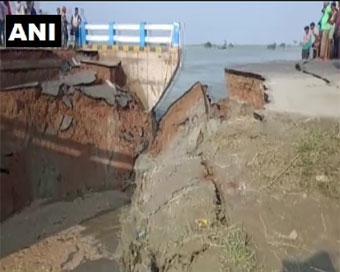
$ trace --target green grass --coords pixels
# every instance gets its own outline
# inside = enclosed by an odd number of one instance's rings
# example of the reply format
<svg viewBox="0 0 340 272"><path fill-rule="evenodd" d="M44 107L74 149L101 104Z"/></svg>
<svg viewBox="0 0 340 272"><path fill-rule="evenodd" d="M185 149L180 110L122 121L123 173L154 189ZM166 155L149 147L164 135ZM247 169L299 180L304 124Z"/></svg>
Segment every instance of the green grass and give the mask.
<svg viewBox="0 0 340 272"><path fill-rule="evenodd" d="M256 263L255 250L253 246L250 238L244 230L236 226L227 227L218 228L216 233L212 231L208 236L210 247L217 247L221 249L223 253L223 262L225 265L225 272L253 272L258 271L256 268Z"/></svg>
<svg viewBox="0 0 340 272"><path fill-rule="evenodd" d="M339 139L335 133L318 129L311 129L304 135L300 139L297 146L297 151L299 155L299 159L297 165L300 169L301 173L301 177L298 185L303 189L310 191L317 191L328 197L335 198L340 198L340 177L339 173L340 159L340 148Z"/></svg>

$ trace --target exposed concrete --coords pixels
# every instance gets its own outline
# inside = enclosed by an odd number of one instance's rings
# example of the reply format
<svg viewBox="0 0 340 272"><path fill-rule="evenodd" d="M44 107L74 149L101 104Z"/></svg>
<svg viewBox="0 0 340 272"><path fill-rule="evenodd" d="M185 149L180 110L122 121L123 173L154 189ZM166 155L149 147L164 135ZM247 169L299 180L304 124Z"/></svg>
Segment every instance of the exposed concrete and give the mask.
<svg viewBox="0 0 340 272"><path fill-rule="evenodd" d="M199 83L195 83L192 87L170 106L167 111L160 120L158 129L157 134L154 141L152 145L152 154L156 155L166 150L172 142L182 126L186 126L190 123L197 121L196 119L200 118L204 115L207 119L209 115L210 103L207 93L206 86L204 86Z"/></svg>
<svg viewBox="0 0 340 272"><path fill-rule="evenodd" d="M123 108L127 106L132 100L132 98L130 94L126 92L118 90L114 85L111 86L107 84L101 84L103 85L98 85L86 87L83 87L81 90L83 93L93 98L98 99L104 99L108 104L113 105L117 103Z"/></svg>
<svg viewBox="0 0 340 272"><path fill-rule="evenodd" d="M39 86L39 82L35 81L36 82L32 82L16 85L7 87L2 89L2 91L11 90L19 89L30 88L35 88Z"/></svg>
<svg viewBox="0 0 340 272"><path fill-rule="evenodd" d="M93 83L96 79L96 72L91 70L84 70L80 71L71 75L67 75L62 81L66 84L70 86L87 85Z"/></svg>
<svg viewBox="0 0 340 272"><path fill-rule="evenodd" d="M76 66L73 61L74 58L89 59L94 56L88 56L86 52L77 52L73 50L60 50L38 49L0 49L0 56L1 60L0 65L0 73L1 77L0 84L0 89L3 90L4 88L38 81L39 82L50 80L58 79L60 71L66 73L71 69ZM97 56L98 58L98 51Z"/></svg>
<svg viewBox="0 0 340 272"><path fill-rule="evenodd" d="M169 85L176 72L179 65L180 56L180 49L170 48L165 52L149 52L145 51L141 52L128 52L108 50L108 51L100 51L100 59L103 59L113 61L121 61L125 73L127 77L127 87L138 96L146 111L152 110L156 105Z"/></svg>
<svg viewBox="0 0 340 272"><path fill-rule="evenodd" d="M111 105L103 101L98 101L85 95L79 91L75 91L70 97L73 108L68 107L60 96L52 97L42 94L36 89L26 89L0 92L1 140L1 155L11 154L11 156L3 156L1 164L8 174L1 174L1 219L6 218L36 199L47 198L56 200L86 192L90 190L119 189L124 189L133 177L132 173L135 157L148 146L153 138L153 119L151 114L144 113L138 102L131 97L128 99L120 98L113 100Z"/></svg>
<svg viewBox="0 0 340 272"><path fill-rule="evenodd" d="M41 85L42 85L42 93L45 94L53 96L57 96L59 94L60 86L64 83L60 80L52 80L48 81L44 81Z"/></svg>
<svg viewBox="0 0 340 272"><path fill-rule="evenodd" d="M275 111L296 113L311 116L340 117L340 78L339 61L329 62L312 61L304 64L300 63L297 67L295 62L276 62L260 64L252 64L232 68L245 73L254 73L261 76L265 79L264 84L264 88L268 88L269 99L270 103L265 106L266 109ZM234 93L238 93L241 83L243 84L244 80L248 80L246 74L240 75L234 79L230 78L232 82L228 82L230 76L227 69L226 71L227 83L230 88L229 92Z"/></svg>
<svg viewBox="0 0 340 272"><path fill-rule="evenodd" d="M84 60L80 62L85 65L85 67L92 70L96 72L98 80L103 83L104 82L108 80L112 82L115 82L118 86L123 87L126 85L127 78L123 69L120 61L96 60Z"/></svg>

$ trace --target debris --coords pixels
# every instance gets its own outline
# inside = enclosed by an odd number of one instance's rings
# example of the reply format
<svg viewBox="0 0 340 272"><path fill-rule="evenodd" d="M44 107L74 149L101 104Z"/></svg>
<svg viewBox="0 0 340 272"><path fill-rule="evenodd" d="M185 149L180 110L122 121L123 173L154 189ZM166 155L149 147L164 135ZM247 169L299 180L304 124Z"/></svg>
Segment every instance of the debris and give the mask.
<svg viewBox="0 0 340 272"><path fill-rule="evenodd" d="M92 83L95 82L96 78L96 74L94 71L90 70L84 70L77 73L70 75L66 76L63 80L64 83L70 86L87 85Z"/></svg>
<svg viewBox="0 0 340 272"><path fill-rule="evenodd" d="M61 132L62 131L66 131L71 126L73 118L69 116L65 115L63 118L62 123L60 127Z"/></svg>
<svg viewBox="0 0 340 272"><path fill-rule="evenodd" d="M264 115L262 114L260 114L254 111L253 114L253 115L256 120L263 121L264 119Z"/></svg>
<svg viewBox="0 0 340 272"><path fill-rule="evenodd" d="M133 137L132 133L130 132L125 132L122 134L122 138L126 140L127 142L132 143L133 143L134 138Z"/></svg>
<svg viewBox="0 0 340 272"><path fill-rule="evenodd" d="M42 83L42 93L45 94L53 96L58 96L60 88L60 87L63 83L62 81L58 80L53 80L49 81L46 81Z"/></svg>
<svg viewBox="0 0 340 272"><path fill-rule="evenodd" d="M62 123L63 119L63 115L57 115L57 116L53 123L53 129L57 131L60 127Z"/></svg>
<svg viewBox="0 0 340 272"><path fill-rule="evenodd" d="M61 73L65 75L70 71L71 67L68 61L63 61L61 65L60 66L60 71L63 72Z"/></svg>
<svg viewBox="0 0 340 272"><path fill-rule="evenodd" d="M66 106L70 109L74 108L73 107L71 98L68 96L64 96L63 95L62 100Z"/></svg>
<svg viewBox="0 0 340 272"><path fill-rule="evenodd" d="M81 91L85 94L93 98L98 99L104 99L108 104L113 105L115 104L115 98L114 96L115 90L111 87L106 84L101 84L103 85L97 85L85 87L83 87Z"/></svg>
<svg viewBox="0 0 340 272"><path fill-rule="evenodd" d="M199 219L195 219L195 223L201 228L202 227L208 227L208 220L200 218Z"/></svg>
<svg viewBox="0 0 340 272"><path fill-rule="evenodd" d="M10 86L5 88L2 88L2 90L12 90L17 89L30 88L34 88L38 86L39 84L39 82L28 82L30 83L26 83L17 85Z"/></svg>
<svg viewBox="0 0 340 272"><path fill-rule="evenodd" d="M292 230L288 237L290 238L288 239L295 240L296 240L298 236L297 233L298 232L294 229L295 230Z"/></svg>
<svg viewBox="0 0 340 272"><path fill-rule="evenodd" d="M129 103L130 101L131 103L132 99L130 96L126 95L117 95L115 98L118 105L122 107L123 108L125 108Z"/></svg>
<svg viewBox="0 0 340 272"><path fill-rule="evenodd" d="M101 84L103 85L97 85L85 87L82 88L82 92L87 95L93 98L95 98L104 99L108 104L113 105L117 103L120 106L124 108L125 107L132 101L132 99L131 95L126 92L118 90L112 83L111 85L105 84Z"/></svg>
<svg viewBox="0 0 340 272"><path fill-rule="evenodd" d="M52 127L53 126L48 126L46 130L45 129L45 134L50 135L57 135L57 130Z"/></svg>
<svg viewBox="0 0 340 272"><path fill-rule="evenodd" d="M137 240L139 240L145 237L146 235L146 230L144 229L140 231L137 233Z"/></svg>
<svg viewBox="0 0 340 272"><path fill-rule="evenodd" d="M328 177L325 175L318 175L317 177L316 175L316 179L318 182L327 183L329 181Z"/></svg>

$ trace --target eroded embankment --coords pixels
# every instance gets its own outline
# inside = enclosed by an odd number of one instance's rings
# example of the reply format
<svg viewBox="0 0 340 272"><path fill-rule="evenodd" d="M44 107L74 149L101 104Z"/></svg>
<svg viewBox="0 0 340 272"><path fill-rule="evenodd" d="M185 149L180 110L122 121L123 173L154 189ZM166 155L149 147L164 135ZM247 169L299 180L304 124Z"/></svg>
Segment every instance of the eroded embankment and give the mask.
<svg viewBox="0 0 340 272"><path fill-rule="evenodd" d="M96 69L78 64L67 56L66 61L67 67L58 66L58 73L50 78L46 77L42 80L38 69L36 73L40 76L30 78L26 88L13 86L23 81L20 73L0 92L1 132L1 219L3 220L35 199L46 198L54 200L80 195L86 192L108 189L124 189L134 180L133 167L136 156L147 147L153 138L154 122L151 113L146 113L137 98L121 85L125 84L122 68L118 62L98 75ZM65 59L55 58L65 64ZM15 75L16 70L10 72ZM6 78L2 72L2 79Z"/></svg>
<svg viewBox="0 0 340 272"><path fill-rule="evenodd" d="M340 267L337 262L339 254L339 184L339 126L337 120L313 118L258 110L266 103L262 76L242 73L231 79L235 91L231 99L226 99L212 105L206 93L206 86L196 84L171 106L160 122L158 132L151 148L138 157L135 165L136 179L136 188L129 213L122 217L121 240L119 252L121 271L296 271L311 271L315 269L322 271L335 271Z"/></svg>

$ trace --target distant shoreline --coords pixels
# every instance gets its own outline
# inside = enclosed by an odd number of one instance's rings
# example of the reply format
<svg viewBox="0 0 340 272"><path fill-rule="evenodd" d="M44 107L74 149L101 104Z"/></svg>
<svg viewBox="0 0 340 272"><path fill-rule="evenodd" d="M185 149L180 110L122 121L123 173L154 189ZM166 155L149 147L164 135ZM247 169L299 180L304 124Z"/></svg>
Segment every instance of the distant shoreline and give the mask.
<svg viewBox="0 0 340 272"><path fill-rule="evenodd" d="M266 47L269 45L267 44L232 44L236 47ZM204 47L204 43L200 43L202 44L184 44L184 46L191 47ZM298 45L286 44L287 47L295 48L299 48L300 46ZM215 44L213 45L217 45L219 44ZM211 48L206 48L209 49Z"/></svg>

